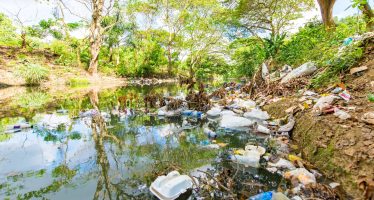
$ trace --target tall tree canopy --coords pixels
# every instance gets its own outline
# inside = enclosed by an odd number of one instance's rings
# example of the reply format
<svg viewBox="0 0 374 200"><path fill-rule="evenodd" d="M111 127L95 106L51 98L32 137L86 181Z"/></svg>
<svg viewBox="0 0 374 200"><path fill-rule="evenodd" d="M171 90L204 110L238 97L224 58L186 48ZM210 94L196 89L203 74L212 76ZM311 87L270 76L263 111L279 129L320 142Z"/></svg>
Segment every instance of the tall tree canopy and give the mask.
<svg viewBox="0 0 374 200"><path fill-rule="evenodd" d="M314 4L314 0L265 0L267 1L259 0L238 0L231 3L236 7L232 20L238 26L243 28L248 31L253 35L264 32L269 32L274 35L278 35L285 31L293 25L294 20L302 17L302 13L307 10L313 8Z"/></svg>

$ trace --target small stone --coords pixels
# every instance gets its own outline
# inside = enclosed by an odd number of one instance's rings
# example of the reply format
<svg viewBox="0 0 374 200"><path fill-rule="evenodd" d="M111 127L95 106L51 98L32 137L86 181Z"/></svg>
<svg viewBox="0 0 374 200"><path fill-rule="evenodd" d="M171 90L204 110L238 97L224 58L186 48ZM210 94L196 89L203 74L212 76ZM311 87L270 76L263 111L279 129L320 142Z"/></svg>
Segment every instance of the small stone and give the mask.
<svg viewBox="0 0 374 200"><path fill-rule="evenodd" d="M366 66L362 66L360 67L352 68L350 71L350 73L351 75L356 74L363 71L365 71L369 68Z"/></svg>
<svg viewBox="0 0 374 200"><path fill-rule="evenodd" d="M364 114L361 119L365 122L365 123L374 125L374 112L368 112Z"/></svg>
<svg viewBox="0 0 374 200"><path fill-rule="evenodd" d="M344 153L349 156L353 156L356 152L354 148L350 148L345 150L344 149Z"/></svg>
<svg viewBox="0 0 374 200"><path fill-rule="evenodd" d="M362 132L365 133L370 133L371 131L371 129L369 128L364 127L363 129L362 127Z"/></svg>
<svg viewBox="0 0 374 200"><path fill-rule="evenodd" d="M340 186L340 184L335 182L333 182L328 185L333 189L339 186Z"/></svg>
<svg viewBox="0 0 374 200"><path fill-rule="evenodd" d="M362 143L366 146L368 146L372 144L374 142L372 141L365 141Z"/></svg>

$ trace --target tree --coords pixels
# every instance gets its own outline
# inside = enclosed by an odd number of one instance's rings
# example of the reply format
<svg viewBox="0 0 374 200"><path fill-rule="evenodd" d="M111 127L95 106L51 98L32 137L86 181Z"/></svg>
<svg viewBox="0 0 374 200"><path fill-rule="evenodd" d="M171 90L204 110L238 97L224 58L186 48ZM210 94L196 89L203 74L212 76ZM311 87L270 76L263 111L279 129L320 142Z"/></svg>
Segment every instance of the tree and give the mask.
<svg viewBox="0 0 374 200"><path fill-rule="evenodd" d="M358 7L362 12L364 16L364 18L366 22L366 26L368 31L373 31L374 29L374 15L372 10L367 0L353 0L353 7Z"/></svg>
<svg viewBox="0 0 374 200"><path fill-rule="evenodd" d="M20 29L21 35L21 48L24 49L26 48L27 44L27 31L29 27L25 24L27 23L31 21L32 20L26 20L21 18L21 15L22 9L17 9L19 10L15 13L9 13L13 16L14 20L18 25Z"/></svg>
<svg viewBox="0 0 374 200"><path fill-rule="evenodd" d="M173 66L175 62L173 60L173 53L176 53L177 44L180 34L184 27L183 24L186 19L187 15L188 8L193 5L193 1L185 0L187 1L167 0L155 0L162 14L161 18L162 18L165 28L168 33L168 36L166 42L166 48L168 63L167 69L168 71L168 75L171 77L174 66Z"/></svg>
<svg viewBox="0 0 374 200"><path fill-rule="evenodd" d="M69 11L70 13L83 19L89 23L89 41L90 61L88 71L93 77L97 75L99 60L99 55L101 47L103 42L103 38L104 32L114 26L116 24L111 24L105 27L102 26L103 19L111 13L113 6L114 0L110 0L106 1L102 0L74 0L78 3L85 7L90 11L91 15L90 19L86 19L86 18L75 13L69 8L63 0L59 0L63 7Z"/></svg>
<svg viewBox="0 0 374 200"><path fill-rule="evenodd" d="M237 6L234 6L234 12L229 6L228 12L232 12L229 18L229 22L232 26L236 26L243 29L248 32L252 35L256 36L260 33L268 32L274 35L279 35L285 31L292 26L294 20L302 17L302 12L309 9L313 8L314 4L313 0L265 0L267 1L259 0L238 0Z"/></svg>
<svg viewBox="0 0 374 200"><path fill-rule="evenodd" d="M196 68L201 62L203 57L209 56L215 54L220 54L224 52L223 45L225 41L224 34L224 29L219 22L219 15L221 11L221 8L218 2L214 0L209 0L201 1L197 0L189 7L186 18L183 22L184 27L181 32L182 38L182 51L186 52L187 59L186 60L186 64L188 68L190 77L194 77Z"/></svg>
<svg viewBox="0 0 374 200"><path fill-rule="evenodd" d="M8 43L16 38L16 29L13 25L11 20L5 15L2 13L0 13L0 33L1 37L0 38L0 43Z"/></svg>
<svg viewBox="0 0 374 200"><path fill-rule="evenodd" d="M324 24L327 30L331 30L335 25L335 23L333 19L333 7L335 3L336 0L317 0L319 5L322 18Z"/></svg>

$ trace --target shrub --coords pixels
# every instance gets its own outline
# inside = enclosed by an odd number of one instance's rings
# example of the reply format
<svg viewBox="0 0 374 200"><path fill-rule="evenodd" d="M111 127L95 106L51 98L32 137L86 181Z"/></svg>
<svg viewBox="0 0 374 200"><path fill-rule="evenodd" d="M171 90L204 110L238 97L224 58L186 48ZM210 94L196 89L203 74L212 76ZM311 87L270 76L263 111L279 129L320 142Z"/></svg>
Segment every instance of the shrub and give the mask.
<svg viewBox="0 0 374 200"><path fill-rule="evenodd" d="M337 22L337 25L335 30L331 32L327 32L321 22L317 21L307 23L304 27L300 28L298 32L291 37L281 49L279 53L276 57L276 62L281 65L286 64L296 67L306 62L311 61L317 62L318 66L324 67L328 65L334 57L345 38L355 35L355 34L364 32L365 24L362 18L355 16L345 18Z"/></svg>
<svg viewBox="0 0 374 200"><path fill-rule="evenodd" d="M356 64L359 59L363 56L363 50L360 46L360 44L353 44L349 46L341 53L337 54L332 58L330 63L322 73L316 77L312 79L312 87L316 88L320 87L325 86L330 83L338 82L339 80L338 74L339 76L339 74L344 72Z"/></svg>
<svg viewBox="0 0 374 200"><path fill-rule="evenodd" d="M22 65L17 68L17 75L23 78L25 81L27 85L39 85L43 80L47 79L49 74L49 70L45 67L38 64L37 64L29 63L31 64L26 64Z"/></svg>
<svg viewBox="0 0 374 200"><path fill-rule="evenodd" d="M16 33L16 29L13 25L11 20L6 16L4 14L0 13L0 45L11 46L17 46L18 44L18 40L15 38L17 37Z"/></svg>
<svg viewBox="0 0 374 200"><path fill-rule="evenodd" d="M239 39L233 42L230 46L231 49L235 49L232 57L235 63L234 66L236 68L236 72L238 76L247 76L249 77L253 75L257 69L260 64L263 63L266 58L266 51L261 41L260 41L256 38L250 38L246 39Z"/></svg>
<svg viewBox="0 0 374 200"><path fill-rule="evenodd" d="M13 103L13 105L19 107L27 109L36 109L41 108L46 104L52 100L51 96L48 94L44 92L36 91L31 91L33 92L28 92L20 95L17 97Z"/></svg>

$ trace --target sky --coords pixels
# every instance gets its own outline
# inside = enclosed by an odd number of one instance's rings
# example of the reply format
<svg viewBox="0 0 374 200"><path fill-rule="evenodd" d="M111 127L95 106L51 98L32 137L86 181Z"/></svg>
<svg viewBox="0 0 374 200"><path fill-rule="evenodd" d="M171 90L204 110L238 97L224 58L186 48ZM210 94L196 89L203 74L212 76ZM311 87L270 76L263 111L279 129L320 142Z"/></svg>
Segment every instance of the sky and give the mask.
<svg viewBox="0 0 374 200"><path fill-rule="evenodd" d="M20 17L26 25L32 25L37 23L41 20L51 18L53 17L52 12L54 7L52 3L45 2L42 0L0 0L0 12L4 13L10 17L14 16L20 10ZM351 0L337 0L334 6L333 14L335 17L342 18L351 15L359 13L358 9L348 8L351 4ZM317 17L317 18L321 18L317 2L316 3L316 9L304 13L304 18L300 19L296 21L294 29L297 29L297 27L301 26L310 19ZM89 18L89 12L86 7L72 0L65 0L69 5L74 13ZM81 19L71 14L67 11L65 11L65 20L68 22L75 22ZM374 8L374 0L369 0L369 4ZM52 2L55 0L49 0Z"/></svg>

